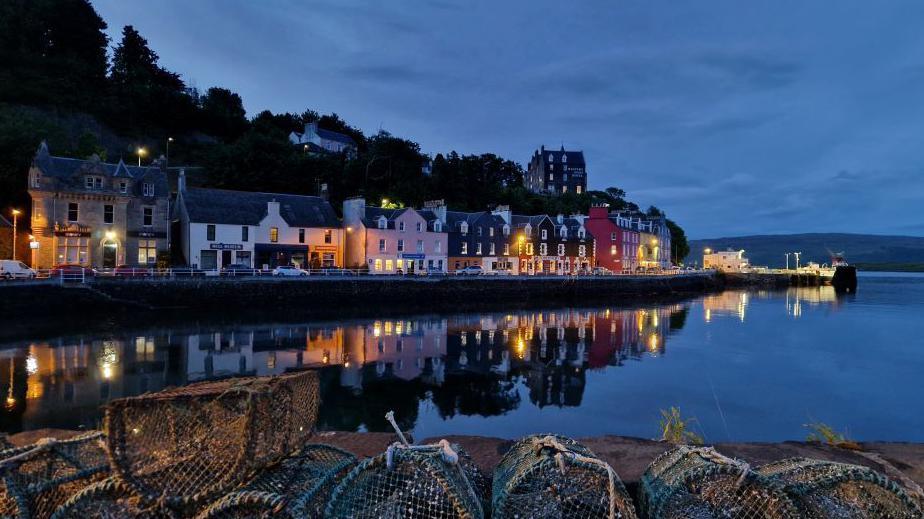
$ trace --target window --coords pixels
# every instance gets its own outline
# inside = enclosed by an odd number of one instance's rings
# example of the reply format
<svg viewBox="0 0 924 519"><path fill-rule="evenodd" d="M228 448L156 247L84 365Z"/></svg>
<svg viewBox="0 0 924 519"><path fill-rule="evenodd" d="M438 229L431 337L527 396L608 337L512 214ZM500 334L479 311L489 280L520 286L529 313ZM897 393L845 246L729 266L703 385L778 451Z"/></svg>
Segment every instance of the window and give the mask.
<svg viewBox="0 0 924 519"><path fill-rule="evenodd" d="M576 192L577 194L581 194L582 192L582 187L581 185L577 185L576 188Z"/></svg>
<svg viewBox="0 0 924 519"><path fill-rule="evenodd" d="M461 245L461 249L460 253L464 255L468 253L468 243L466 242L462 242Z"/></svg>
<svg viewBox="0 0 924 519"><path fill-rule="evenodd" d="M89 247L89 238L85 237L65 237L58 240L58 263L78 264L87 265L89 261L88 253Z"/></svg>
<svg viewBox="0 0 924 519"><path fill-rule="evenodd" d="M480 242L476 244L476 253L477 255L481 255L482 253L482 242L481 244Z"/></svg>
<svg viewBox="0 0 924 519"><path fill-rule="evenodd" d="M394 269L394 265L393 260L389 259L388 258L385 262L385 269L388 271L393 271Z"/></svg>
<svg viewBox="0 0 924 519"><path fill-rule="evenodd" d="M201 250L200 253L200 263L199 268L206 270L216 270L218 265L217 254L218 251L214 250Z"/></svg>
<svg viewBox="0 0 924 519"><path fill-rule="evenodd" d="M540 255L543 256L547 256L548 254L548 244L544 243L540 243Z"/></svg>
<svg viewBox="0 0 924 519"><path fill-rule="evenodd" d="M479 237L483 235L483 229L480 225L478 228L477 226L477 236L479 236Z"/></svg>
<svg viewBox="0 0 924 519"><path fill-rule="evenodd" d="M31 187L36 188L40 187L40 174L36 173L32 176L31 181Z"/></svg>
<svg viewBox="0 0 924 519"><path fill-rule="evenodd" d="M405 230L405 222L401 221L403 222L399 222L399 230L400 232L404 232Z"/></svg>
<svg viewBox="0 0 924 519"><path fill-rule="evenodd" d="M374 270L378 272L382 271L383 264L381 259L375 259L374 264Z"/></svg>
<svg viewBox="0 0 924 519"><path fill-rule="evenodd" d="M241 242L245 242L249 241L249 227L245 226L242 226L241 231Z"/></svg>
<svg viewBox="0 0 924 519"><path fill-rule="evenodd" d="M542 229L541 232L541 238L542 240L546 240L548 236L547 230L546 229Z"/></svg>
<svg viewBox="0 0 924 519"><path fill-rule="evenodd" d="M505 255L509 255L510 253L510 247L509 243L505 243L504 246L504 250L503 254Z"/></svg>
<svg viewBox="0 0 924 519"><path fill-rule="evenodd" d="M419 253L423 253L424 251L424 244L423 240L417 240L416 245L416 252Z"/></svg>
<svg viewBox="0 0 924 519"><path fill-rule="evenodd" d="M553 181L554 179L554 174L550 173L549 176L549 181Z"/></svg>
<svg viewBox="0 0 924 519"><path fill-rule="evenodd" d="M568 186L564 185L562 187L562 193L566 193L567 191L567 187Z"/></svg>
<svg viewBox="0 0 924 519"><path fill-rule="evenodd" d="M156 262L156 240L139 240L138 251L138 263L141 265L152 264Z"/></svg>
<svg viewBox="0 0 924 519"><path fill-rule="evenodd" d="M251 251L236 251L236 263L249 267L253 266L252 265L251 258Z"/></svg>
<svg viewBox="0 0 924 519"><path fill-rule="evenodd" d="M215 239L216 229L215 225L209 224L211 225L207 225L207 227L206 231L207 237L206 236L207 241L214 241Z"/></svg>
<svg viewBox="0 0 924 519"><path fill-rule="evenodd" d="M524 230L525 232L526 237L531 237L531 230L532 230L531 226L527 225Z"/></svg>
<svg viewBox="0 0 924 519"><path fill-rule="evenodd" d="M421 222L417 222L416 225L416 232L421 232L422 230L422 224Z"/></svg>
<svg viewBox="0 0 924 519"><path fill-rule="evenodd" d="M278 227L271 227L270 230L270 242L273 243L277 243L278 241Z"/></svg>
<svg viewBox="0 0 924 519"><path fill-rule="evenodd" d="M584 245L580 245L579 248L579 257L585 257L586 253L586 246Z"/></svg>
<svg viewBox="0 0 924 519"><path fill-rule="evenodd" d="M404 241L403 239L399 239L398 241L397 239L397 251L399 252L403 252L404 250Z"/></svg>
<svg viewBox="0 0 924 519"><path fill-rule="evenodd" d="M567 237L567 228L564 226L562 226L560 234L561 236L561 238L566 239Z"/></svg>
<svg viewBox="0 0 924 519"><path fill-rule="evenodd" d="M440 221L436 221L435 223L434 221L434 232L441 232L441 227L442 225Z"/></svg>
<svg viewBox="0 0 924 519"><path fill-rule="evenodd" d="M489 255L493 255L492 256L496 254L495 245L494 243L490 243L489 251Z"/></svg>
<svg viewBox="0 0 924 519"><path fill-rule="evenodd" d="M128 183L125 181L120 181L119 185L119 189L120 193L127 193Z"/></svg>
<svg viewBox="0 0 924 519"><path fill-rule="evenodd" d="M578 237L579 239L583 239L586 237L586 233L585 229L581 228L578 232Z"/></svg>
<svg viewBox="0 0 924 519"><path fill-rule="evenodd" d="M468 226L466 222L462 222L460 226L460 231L463 236L467 234L468 230Z"/></svg>
<svg viewBox="0 0 924 519"><path fill-rule="evenodd" d="M533 255L534 253L534 247L533 243L527 243L526 247L526 251L527 255Z"/></svg>
<svg viewBox="0 0 924 519"><path fill-rule="evenodd" d="M78 203L68 203L68 222L77 222L79 215L79 207Z"/></svg>
<svg viewBox="0 0 924 519"><path fill-rule="evenodd" d="M94 188L98 190L102 189L102 185L103 183L102 178L98 177L94 177Z"/></svg>
<svg viewBox="0 0 924 519"><path fill-rule="evenodd" d="M379 242L379 252L382 253L386 252L387 248L387 241L384 239L380 239Z"/></svg>
<svg viewBox="0 0 924 519"><path fill-rule="evenodd" d="M617 239L617 234L616 232L612 232L611 235L611 241L616 241Z"/></svg>
<svg viewBox="0 0 924 519"><path fill-rule="evenodd" d="M558 251L558 256L564 256L565 254L565 246L564 244L560 244L559 243L557 253Z"/></svg>
<svg viewBox="0 0 924 519"><path fill-rule="evenodd" d="M434 252L436 253L440 253L441 251L441 240L436 240L434 246Z"/></svg>
<svg viewBox="0 0 924 519"><path fill-rule="evenodd" d="M327 244L331 244L332 242L332 230L329 229L324 231L324 243Z"/></svg>
<svg viewBox="0 0 924 519"><path fill-rule="evenodd" d="M505 236L509 236L510 234L510 229L509 225L505 224L503 227L503 235Z"/></svg>
<svg viewBox="0 0 924 519"><path fill-rule="evenodd" d="M548 161L551 162L555 159L554 158L553 154L550 153L548 156Z"/></svg>
<svg viewBox="0 0 924 519"><path fill-rule="evenodd" d="M301 228L298 232L298 243L305 243L305 229Z"/></svg>
<svg viewBox="0 0 924 519"><path fill-rule="evenodd" d="M93 177L88 176L86 177L85 178L85 188L88 189L92 189L93 187Z"/></svg>
<svg viewBox="0 0 924 519"><path fill-rule="evenodd" d="M154 185L151 183L144 183L143 186L143 196L147 197L151 197L154 196Z"/></svg>
<svg viewBox="0 0 924 519"><path fill-rule="evenodd" d="M381 229L386 229L387 227L387 221L384 216L379 218L378 223L378 228Z"/></svg>
<svg viewBox="0 0 924 519"><path fill-rule="evenodd" d="M143 207L143 226L149 227L153 225L153 207Z"/></svg>
<svg viewBox="0 0 924 519"><path fill-rule="evenodd" d="M493 227L489 227L489 236L492 237L495 235L494 229Z"/></svg>
<svg viewBox="0 0 924 519"><path fill-rule="evenodd" d="M104 224L110 224L114 223L114 207L111 205L104 205Z"/></svg>
<svg viewBox="0 0 924 519"><path fill-rule="evenodd" d="M567 162L567 156L568 155L564 154L562 156L562 162Z"/></svg>

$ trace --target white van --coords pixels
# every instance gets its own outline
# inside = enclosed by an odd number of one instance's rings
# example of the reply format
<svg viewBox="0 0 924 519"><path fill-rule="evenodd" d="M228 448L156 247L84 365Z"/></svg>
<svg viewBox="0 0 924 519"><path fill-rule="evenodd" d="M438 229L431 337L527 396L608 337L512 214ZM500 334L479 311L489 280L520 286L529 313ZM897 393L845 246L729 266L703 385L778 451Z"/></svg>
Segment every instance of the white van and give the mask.
<svg viewBox="0 0 924 519"><path fill-rule="evenodd" d="M15 279L32 279L36 277L36 272L22 262L14 260L0 260L0 279L6 280Z"/></svg>

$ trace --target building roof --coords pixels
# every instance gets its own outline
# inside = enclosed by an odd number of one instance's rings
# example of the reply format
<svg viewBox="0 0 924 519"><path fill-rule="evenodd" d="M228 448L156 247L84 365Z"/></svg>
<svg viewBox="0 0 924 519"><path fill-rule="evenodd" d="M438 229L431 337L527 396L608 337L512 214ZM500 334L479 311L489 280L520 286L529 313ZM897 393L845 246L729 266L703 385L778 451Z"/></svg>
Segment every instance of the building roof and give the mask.
<svg viewBox="0 0 924 519"><path fill-rule="evenodd" d="M528 224L532 227L537 227L545 220L549 220L549 223L553 223L547 215L512 215L511 220L513 226L519 228L524 227Z"/></svg>
<svg viewBox="0 0 924 519"><path fill-rule="evenodd" d="M341 133L325 129L318 127L316 131L319 136L324 139L336 141L347 144L355 146L356 144L354 139L348 135Z"/></svg>
<svg viewBox="0 0 924 519"><path fill-rule="evenodd" d="M85 191L84 176L89 175L136 180L131 184L130 194L141 196L143 188L141 184L146 183L154 184L155 196L169 196L169 188L166 172L160 167L160 161L155 161L148 165L139 167L126 164L122 159L116 164L103 162L95 155L89 159L80 159L51 156L45 142L42 142L36 155L33 160L33 167L37 168L44 177L54 178L58 181L56 188L60 190L74 190ZM120 193L114 183L105 189L93 191Z"/></svg>
<svg viewBox="0 0 924 519"><path fill-rule="evenodd" d="M274 201L279 203L280 216L292 227L322 227L326 228L339 227L340 223L331 205L321 197L290 194L234 191L221 189L187 188L181 196L191 222L244 225L258 225L268 214L268 203Z"/></svg>
<svg viewBox="0 0 924 519"><path fill-rule="evenodd" d="M366 206L363 221L364 225L368 228L377 228L379 218L383 216L387 219L387 228L395 228L394 220L399 216L405 212L409 208L383 208L370 206Z"/></svg>
<svg viewBox="0 0 924 519"><path fill-rule="evenodd" d="M548 163L550 154L552 158L552 163L565 163L570 166L572 165L581 167L585 166L585 161L583 151L569 151L564 149L564 146L559 150L546 149L544 146L535 152L542 157L543 162ZM568 160L563 161L563 157Z"/></svg>
<svg viewBox="0 0 924 519"><path fill-rule="evenodd" d="M0 215L0 227L12 227L12 225L10 221L6 219L3 215Z"/></svg>

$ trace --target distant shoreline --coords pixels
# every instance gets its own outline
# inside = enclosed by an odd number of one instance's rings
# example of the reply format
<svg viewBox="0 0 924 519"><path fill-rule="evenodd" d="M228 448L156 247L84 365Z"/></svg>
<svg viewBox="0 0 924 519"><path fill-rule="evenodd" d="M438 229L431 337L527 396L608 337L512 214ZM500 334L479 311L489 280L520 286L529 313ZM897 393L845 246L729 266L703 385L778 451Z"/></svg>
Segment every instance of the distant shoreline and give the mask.
<svg viewBox="0 0 924 519"><path fill-rule="evenodd" d="M867 263L862 262L854 264L859 271L868 272L924 272L924 263Z"/></svg>

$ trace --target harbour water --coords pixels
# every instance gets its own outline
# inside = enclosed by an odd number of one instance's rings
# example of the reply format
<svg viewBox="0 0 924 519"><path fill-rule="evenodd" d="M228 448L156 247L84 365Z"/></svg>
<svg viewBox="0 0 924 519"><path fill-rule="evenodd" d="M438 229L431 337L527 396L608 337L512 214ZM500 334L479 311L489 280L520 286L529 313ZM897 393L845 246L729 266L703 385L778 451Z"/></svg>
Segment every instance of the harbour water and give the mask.
<svg viewBox="0 0 924 519"><path fill-rule="evenodd" d="M709 442L804 440L807 422L824 422L858 440L924 441L924 415L920 412L924 386L924 274L863 274L857 295L836 296L830 287L793 288L781 291L728 291L672 304L620 305L452 315L425 315L329 322L243 324L231 327L198 323L153 329L145 326L89 336L64 330L59 338L31 339L0 345L0 388L6 400L0 415L0 429L10 432L48 427L97 428L102 418L101 406L112 399L218 377L278 374L292 369L319 368L322 380L321 429L388 431L384 413L393 409L404 427L420 438L457 433L516 438L529 433L552 431L578 437L607 434L656 437L660 410L677 405Z"/></svg>

